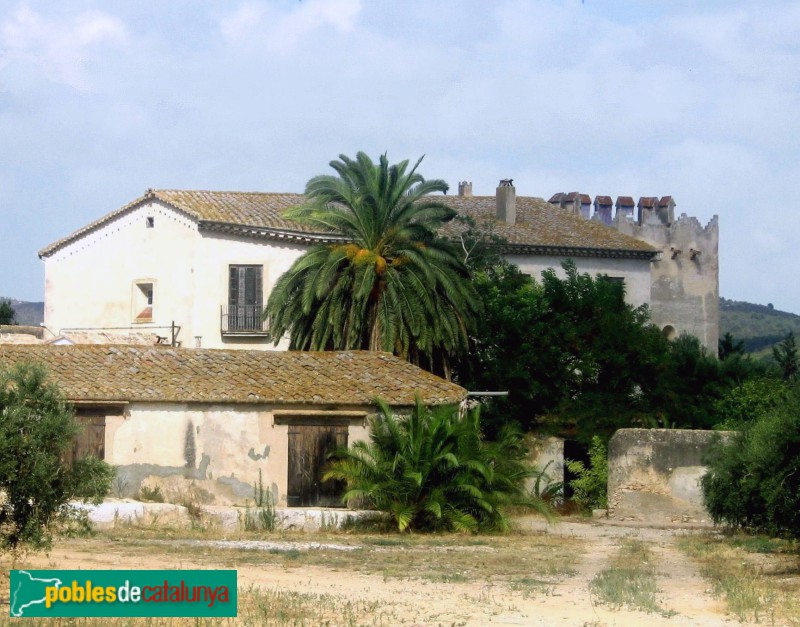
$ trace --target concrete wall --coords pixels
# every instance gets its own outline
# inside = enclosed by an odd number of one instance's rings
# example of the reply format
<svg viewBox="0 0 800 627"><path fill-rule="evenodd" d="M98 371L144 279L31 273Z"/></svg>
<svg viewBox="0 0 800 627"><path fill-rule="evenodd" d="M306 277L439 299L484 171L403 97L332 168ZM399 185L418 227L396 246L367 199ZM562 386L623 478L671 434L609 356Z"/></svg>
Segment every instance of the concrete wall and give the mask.
<svg viewBox="0 0 800 627"><path fill-rule="evenodd" d="M608 451L609 471L608 487L609 517L613 519L663 524L679 523L712 524L704 507L699 482L706 471L702 458L715 438L730 436L727 432L657 429L620 429L611 438Z"/></svg>
<svg viewBox="0 0 800 627"><path fill-rule="evenodd" d="M544 474L539 481L539 493L543 494L549 486L560 483L563 487L564 475L564 440L556 437L527 434L526 443L530 452L528 462ZM530 493L535 490L536 477L525 482L527 488Z"/></svg>
<svg viewBox="0 0 800 627"><path fill-rule="evenodd" d="M611 277L623 277L626 293L626 301L633 306L639 306L643 304L650 304L651 292L651 262L647 260L629 259L613 259L590 257L580 257L574 259L578 269L582 273L588 273L594 276L601 274L605 274ZM565 278L565 273L560 265L566 258L560 257L525 255L505 255L506 259L519 267L522 272L534 277L538 282L541 278L541 274L545 269L554 268L558 277Z"/></svg>
<svg viewBox="0 0 800 627"><path fill-rule="evenodd" d="M288 425L275 423L276 414L286 417L286 408L269 406L213 405L150 403L131 403L122 414L106 416L105 460L118 468L118 477L113 496L133 496L144 483L151 488L159 486L163 494L174 495L194 489L204 502L218 504L241 504L253 499L253 487L258 483L260 470L264 486L271 491L278 505L286 505L288 465ZM345 407L323 412L317 407L293 408L292 414L323 419L345 417L349 420L348 443L368 439L366 417L368 409L363 407Z"/></svg>
<svg viewBox="0 0 800 627"><path fill-rule="evenodd" d="M223 338L220 331L220 306L228 303L228 267L232 264L263 264L264 304L277 279L305 249L300 247L260 240L246 240L200 233L194 220L155 200L133 208L96 231L77 240L45 259L45 325L56 335L66 328L134 328L145 332L158 326L157 335L168 336L172 321L181 327L179 339L185 347L195 347L198 336L203 348L274 348L271 338ZM139 281L153 283L152 321L144 323L135 320L142 306L136 285ZM147 217L154 218L153 228L147 228ZM285 341L277 348L285 348L289 343Z"/></svg>

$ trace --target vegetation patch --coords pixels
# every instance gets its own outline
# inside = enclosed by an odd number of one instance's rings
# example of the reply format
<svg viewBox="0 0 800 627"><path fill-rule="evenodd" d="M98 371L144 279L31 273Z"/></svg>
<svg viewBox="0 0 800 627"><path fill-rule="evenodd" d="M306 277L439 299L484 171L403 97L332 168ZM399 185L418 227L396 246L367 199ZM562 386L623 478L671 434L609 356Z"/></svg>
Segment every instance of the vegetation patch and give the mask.
<svg viewBox="0 0 800 627"><path fill-rule="evenodd" d="M672 616L674 612L664 610L658 602L657 595L659 591L656 582L652 557L646 546L639 542L630 541L624 544L611 566L598 573L590 583L590 589L600 602L616 608L624 607L649 613L659 613L665 616Z"/></svg>
<svg viewBox="0 0 800 627"><path fill-rule="evenodd" d="M729 610L741 621L748 621L800 625L800 603L797 598L797 591L800 586L800 569L796 565L792 572L785 573L785 569L774 569L776 574L769 574L765 564L774 563L783 555L799 556L800 552L796 543L759 537L751 537L738 534L722 536L690 536L681 540L680 547L699 563L702 576L711 583L714 594L725 601Z"/></svg>

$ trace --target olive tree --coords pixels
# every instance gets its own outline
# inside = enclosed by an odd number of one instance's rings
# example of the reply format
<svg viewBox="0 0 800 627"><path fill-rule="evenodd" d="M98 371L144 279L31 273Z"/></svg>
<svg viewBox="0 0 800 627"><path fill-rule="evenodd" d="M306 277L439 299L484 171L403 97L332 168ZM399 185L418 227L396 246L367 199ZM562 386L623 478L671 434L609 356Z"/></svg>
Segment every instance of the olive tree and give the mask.
<svg viewBox="0 0 800 627"><path fill-rule="evenodd" d="M33 364L17 364L6 368L0 361L0 550L9 550L14 554L22 548L37 550L51 546L53 526L68 519L76 512L69 502L77 498L99 502L108 491L113 477L113 470L108 464L91 456L78 459L69 459L74 440L80 429L80 425L71 409L54 385L48 382L43 367Z"/></svg>

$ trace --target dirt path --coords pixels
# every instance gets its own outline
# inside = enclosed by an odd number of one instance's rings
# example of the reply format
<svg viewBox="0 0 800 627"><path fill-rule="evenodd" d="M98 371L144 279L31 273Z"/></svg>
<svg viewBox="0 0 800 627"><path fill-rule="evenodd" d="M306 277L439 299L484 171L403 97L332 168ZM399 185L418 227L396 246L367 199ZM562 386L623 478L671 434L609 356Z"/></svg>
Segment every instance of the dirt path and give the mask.
<svg viewBox="0 0 800 627"><path fill-rule="evenodd" d="M575 625L580 626L661 625L730 626L739 624L710 593L707 585L700 577L691 561L676 547L676 539L685 532L569 522L547 525L537 518L520 521L532 539L542 533L563 538L573 538L582 547L579 559L569 571L548 577L546 584L537 585L542 576L541 564L517 568L513 580L505 572L485 570L486 576L455 578L445 581L421 577L413 571L401 578L354 568L340 555L353 552L330 548L330 560L322 565L306 561L259 564L257 552L312 550L296 548L299 543L273 541L263 547L252 545L245 557L241 545L199 540L179 551L162 542L140 542L133 546L120 546L101 537L85 541L70 540L57 546L49 557L36 556L28 566L42 568L237 568L241 589L258 588L321 595L335 603L370 604L370 620L365 624L426 626L535 625ZM603 606L590 591L590 582L617 554L621 545L634 539L646 543L653 557L663 615ZM470 553L477 562L492 556L502 546L503 538L492 538L487 546L457 545L443 549ZM408 546L371 547L370 551L390 564L394 556L408 558ZM349 536L350 546L359 542L358 536ZM520 560L532 559L520 550ZM532 582L528 585L515 585L513 581ZM524 544L525 536L513 541Z"/></svg>

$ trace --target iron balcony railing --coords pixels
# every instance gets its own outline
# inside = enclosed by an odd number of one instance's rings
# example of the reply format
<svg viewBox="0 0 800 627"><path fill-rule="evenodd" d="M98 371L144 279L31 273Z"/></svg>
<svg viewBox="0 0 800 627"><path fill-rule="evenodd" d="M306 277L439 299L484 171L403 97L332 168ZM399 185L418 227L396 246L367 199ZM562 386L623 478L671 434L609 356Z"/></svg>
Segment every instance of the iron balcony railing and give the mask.
<svg viewBox="0 0 800 627"><path fill-rule="evenodd" d="M263 310L260 306L241 306L221 305L221 333L224 335L269 335L268 322L262 318Z"/></svg>

